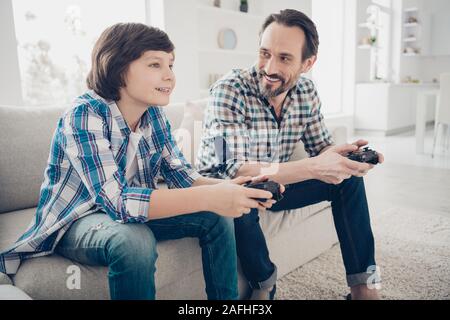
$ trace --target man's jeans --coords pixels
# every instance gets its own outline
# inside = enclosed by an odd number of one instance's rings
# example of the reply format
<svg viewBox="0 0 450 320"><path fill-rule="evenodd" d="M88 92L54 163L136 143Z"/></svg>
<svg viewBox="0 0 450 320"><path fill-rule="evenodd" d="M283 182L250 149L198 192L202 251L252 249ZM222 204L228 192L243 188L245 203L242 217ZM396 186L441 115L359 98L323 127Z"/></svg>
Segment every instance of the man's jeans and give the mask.
<svg viewBox="0 0 450 320"><path fill-rule="evenodd" d="M350 287L361 284L366 284L370 276L377 284L379 280L378 272L374 277L376 271L374 253L374 241L370 223L369 213L363 178L352 177L337 185L327 184L317 180L309 180L287 186L284 194L284 198L274 205L270 210L277 211L300 208L324 201L331 201L334 222L339 240L347 277L347 282ZM235 224L237 251L243 271L252 288L270 288L276 283L276 267L269 258L269 254L265 239L259 224L258 210L254 209L248 214L234 220ZM296 242L291 245L297 247Z"/></svg>
<svg viewBox="0 0 450 320"><path fill-rule="evenodd" d="M176 239L187 237L197 237L202 250L202 261L208 299L238 299L237 274L237 262L233 223L232 220L209 212L196 213L149 221L144 224L123 224L113 221L108 215L101 213L91 214L74 222L58 244L56 248L56 252L72 260L89 265L100 265L109 267L108 278L111 299L155 299L155 264L157 257L156 242L161 240Z"/></svg>

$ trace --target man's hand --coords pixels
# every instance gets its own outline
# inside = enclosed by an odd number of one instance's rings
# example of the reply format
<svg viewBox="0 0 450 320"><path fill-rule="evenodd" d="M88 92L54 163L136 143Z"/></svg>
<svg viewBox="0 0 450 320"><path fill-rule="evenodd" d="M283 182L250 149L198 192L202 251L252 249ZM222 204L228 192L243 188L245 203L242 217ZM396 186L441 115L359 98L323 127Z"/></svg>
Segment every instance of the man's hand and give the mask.
<svg viewBox="0 0 450 320"><path fill-rule="evenodd" d="M354 151L358 150L363 147L369 144L368 140L360 139L350 144L357 147L353 149L355 150L346 151L349 149L343 148L345 149L341 148L344 146L332 146L325 151L324 153L327 151L333 151L338 153L344 157L347 157L348 153ZM378 161L381 165L384 161L384 155L379 152L377 152L378 156ZM359 176L363 176L367 174L369 170L373 169L374 165L370 164L370 168L368 170L360 171L361 175Z"/></svg>
<svg viewBox="0 0 450 320"><path fill-rule="evenodd" d="M366 140L360 139L356 141L351 144L354 145L358 147L358 149L367 145L368 145L369 142ZM379 164L382 164L384 161L384 155L377 151L378 156L378 160Z"/></svg>
<svg viewBox="0 0 450 320"><path fill-rule="evenodd" d="M368 144L368 142L364 140L358 140L352 144L348 144L337 146L332 146L318 156L313 158L310 158L312 162L312 175L317 179L330 184L340 184L344 180L349 178L352 176L361 177L367 174L368 171L374 167L372 164L362 163L350 160L346 157L349 153L358 150L359 148ZM384 161L384 157L380 153L380 163Z"/></svg>

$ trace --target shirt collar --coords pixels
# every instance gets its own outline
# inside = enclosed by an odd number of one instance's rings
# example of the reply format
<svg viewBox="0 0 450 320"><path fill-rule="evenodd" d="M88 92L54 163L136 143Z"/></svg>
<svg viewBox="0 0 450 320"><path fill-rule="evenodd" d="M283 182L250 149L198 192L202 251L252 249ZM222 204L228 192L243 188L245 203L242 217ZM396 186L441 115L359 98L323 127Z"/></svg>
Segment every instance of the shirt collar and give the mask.
<svg viewBox="0 0 450 320"><path fill-rule="evenodd" d="M107 104L110 110L112 118L115 120L121 132L126 136L130 135L131 131L115 101L106 99L97 94L95 91L91 90L90 95L94 98L100 100L106 104ZM152 119L149 109L153 107L149 105L149 107L144 113L141 117L140 120L139 128L142 130L150 126Z"/></svg>

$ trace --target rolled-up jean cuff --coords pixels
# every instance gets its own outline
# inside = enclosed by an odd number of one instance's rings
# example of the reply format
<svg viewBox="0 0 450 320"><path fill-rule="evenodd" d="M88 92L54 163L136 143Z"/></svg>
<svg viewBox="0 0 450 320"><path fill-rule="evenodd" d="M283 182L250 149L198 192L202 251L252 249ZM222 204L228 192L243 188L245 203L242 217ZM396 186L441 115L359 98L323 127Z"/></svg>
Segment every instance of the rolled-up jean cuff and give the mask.
<svg viewBox="0 0 450 320"><path fill-rule="evenodd" d="M364 272L355 274L347 275L346 278L348 286L351 287L358 285L373 285L381 283L381 280L380 273L377 271L373 272Z"/></svg>
<svg viewBox="0 0 450 320"><path fill-rule="evenodd" d="M259 282L257 282L249 281L249 284L252 289L267 289L271 288L276 284L277 276L277 268L278 267L274 266L275 268L271 276L267 279L263 281Z"/></svg>

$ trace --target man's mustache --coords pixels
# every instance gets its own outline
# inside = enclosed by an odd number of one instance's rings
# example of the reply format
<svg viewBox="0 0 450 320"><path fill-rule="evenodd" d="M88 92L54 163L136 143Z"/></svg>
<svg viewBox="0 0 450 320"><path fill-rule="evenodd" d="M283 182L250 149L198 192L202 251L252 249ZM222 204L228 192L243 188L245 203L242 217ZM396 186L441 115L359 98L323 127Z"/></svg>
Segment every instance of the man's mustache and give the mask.
<svg viewBox="0 0 450 320"><path fill-rule="evenodd" d="M265 71L261 71L260 74L262 76L266 76L273 79L277 79L283 81L281 82L285 82L285 81L283 77L277 74L274 74L268 75Z"/></svg>

